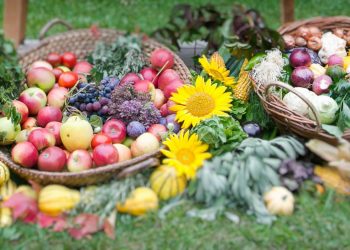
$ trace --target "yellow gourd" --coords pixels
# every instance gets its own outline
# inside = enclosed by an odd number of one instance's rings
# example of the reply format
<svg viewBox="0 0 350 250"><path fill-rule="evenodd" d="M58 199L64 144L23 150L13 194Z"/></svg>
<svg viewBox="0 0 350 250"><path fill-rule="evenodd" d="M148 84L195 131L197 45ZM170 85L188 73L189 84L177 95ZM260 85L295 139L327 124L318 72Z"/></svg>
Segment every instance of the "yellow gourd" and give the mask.
<svg viewBox="0 0 350 250"><path fill-rule="evenodd" d="M235 97L243 101L248 101L250 92L252 88L252 83L249 76L249 72L244 70L244 69L248 63L248 61L249 60L245 59L240 71L237 82L233 85L233 92Z"/></svg>
<svg viewBox="0 0 350 250"><path fill-rule="evenodd" d="M60 185L48 185L41 190L39 194L38 201L39 210L44 213L51 216L57 216L64 212L68 211L75 207L80 200L80 192Z"/></svg>
<svg viewBox="0 0 350 250"><path fill-rule="evenodd" d="M0 200L6 201L7 200L15 193L17 187L15 183L11 180L8 180L8 181L0 186Z"/></svg>
<svg viewBox="0 0 350 250"><path fill-rule="evenodd" d="M271 214L276 215L290 215L293 213L294 209L294 197L292 193L287 189L283 187L273 187L273 188L264 194L264 199L267 209Z"/></svg>
<svg viewBox="0 0 350 250"><path fill-rule="evenodd" d="M342 178L339 172L336 168L330 167L326 167L316 166L314 169L314 173L323 181L325 185L336 190L338 193L346 195L350 195L350 182Z"/></svg>
<svg viewBox="0 0 350 250"><path fill-rule="evenodd" d="M153 189L160 199L165 200L176 196L184 192L187 183L185 175L178 175L176 169L170 166L162 165L155 170L152 174L150 178L150 184L152 189Z"/></svg>
<svg viewBox="0 0 350 250"><path fill-rule="evenodd" d="M145 187L140 187L138 188L137 188L133 191L131 193L127 199L123 204L117 204L117 210L122 213L128 213L132 215L137 216L143 215L147 212L149 211L156 210L158 207L158 198L156 194L152 189Z"/></svg>
<svg viewBox="0 0 350 250"><path fill-rule="evenodd" d="M4 163L0 162L0 185L1 185L9 180L10 176L10 173L8 168Z"/></svg>
<svg viewBox="0 0 350 250"><path fill-rule="evenodd" d="M28 197L32 198L36 200L37 198L37 194L33 188L31 186L27 185L23 185L19 186L16 190L15 193L21 193Z"/></svg>
<svg viewBox="0 0 350 250"><path fill-rule="evenodd" d="M7 227L12 225L13 221L11 213L11 209L6 207L0 207L0 228Z"/></svg>

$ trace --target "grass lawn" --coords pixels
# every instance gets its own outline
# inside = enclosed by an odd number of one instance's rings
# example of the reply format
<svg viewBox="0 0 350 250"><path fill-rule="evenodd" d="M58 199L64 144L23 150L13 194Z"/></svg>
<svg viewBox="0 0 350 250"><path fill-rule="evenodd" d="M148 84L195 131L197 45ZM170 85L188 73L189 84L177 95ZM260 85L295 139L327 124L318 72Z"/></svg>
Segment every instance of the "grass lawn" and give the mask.
<svg viewBox="0 0 350 250"><path fill-rule="evenodd" d="M212 2L211 3L223 9L231 6L233 2L239 2L255 8L261 11L267 22L272 28L276 28L280 26L280 8L278 0L266 0L262 1L250 0L218 0L214 1L206 0L193 0L189 1L183 0L177 0L173 1L167 0L121 0L117 1L109 0L87 0L83 1L77 0L44 0L30 0L27 21L27 36L31 38L36 38L41 28L50 20L54 18L59 18L69 21L75 28L84 27L89 27L92 23L96 23L103 27L109 27L124 30L133 30L138 27L144 32L149 33L158 27L167 22L171 8L178 3L185 3L190 2L195 5L199 5ZM348 0L323 0L322 3L318 0L311 0L307 1L299 0L295 0L296 11L295 11L297 19L321 15L345 15L349 13L350 7ZM3 1L0 1L0 27L2 26L3 6ZM65 30L62 28L55 28L53 32L59 32Z"/></svg>
<svg viewBox="0 0 350 250"><path fill-rule="evenodd" d="M241 215L241 222L237 225L222 217L213 222L207 222L200 220L186 217L185 212L192 205L186 204L170 212L165 220L160 220L155 214L142 218L133 219L129 217L123 217L124 221L117 224L116 239L112 240L100 233L96 235L90 240L73 241L66 233L55 233L32 226L17 224L10 229L15 230L19 238L12 241L4 237L0 230L0 249L31 249L35 250L46 249L54 250L59 249L82 249L86 250L93 249L173 249L299 249L347 249L350 245L349 231L350 225L347 221L350 213L350 202L343 198L335 197L333 192L329 192L318 198L311 197L309 193L305 193L297 197L296 213L290 217L279 218L277 222L270 227L265 225L256 224L253 218L245 215Z"/></svg>

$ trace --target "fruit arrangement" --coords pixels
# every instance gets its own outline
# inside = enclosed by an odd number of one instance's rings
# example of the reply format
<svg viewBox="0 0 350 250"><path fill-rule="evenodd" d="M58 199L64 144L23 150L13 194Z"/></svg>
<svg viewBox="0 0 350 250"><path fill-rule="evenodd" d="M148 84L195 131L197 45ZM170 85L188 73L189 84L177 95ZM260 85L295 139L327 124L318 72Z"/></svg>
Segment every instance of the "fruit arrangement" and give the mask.
<svg viewBox="0 0 350 250"><path fill-rule="evenodd" d="M307 103L292 92L286 93L282 93L282 100L289 109L312 120L316 120L315 111L322 125L322 128L331 134L337 137L341 137L345 130L350 128L350 115L349 111L350 99L348 95L348 90L350 85L348 80L350 57L347 51L347 35L339 33L339 30L323 33L315 27L302 27L297 31L302 37L312 39L319 39L319 46L299 47L306 45L290 44L287 40L293 36L287 35L284 37L289 50L282 52L274 50L267 53L260 54L258 62L251 71L258 84L266 84L276 81L280 81L292 85L295 91L313 104L314 108L312 110Z"/></svg>
<svg viewBox="0 0 350 250"><path fill-rule="evenodd" d="M0 145L7 145L14 144L11 153L14 162L25 168L35 168L42 171L57 172L67 171L77 172L129 160L131 158L158 151L160 147L162 138L169 132L179 132L179 126L170 107L174 104L169 99L172 93L184 84L179 75L173 68L174 62L174 55L166 49L155 49L147 60L135 47L140 46L140 40L132 40L134 45L120 53L125 38L117 38L114 49L115 54L107 54L97 48L91 55L91 63L87 61L79 61L74 53L68 52L62 54L50 53L42 60L36 61L29 66L26 75L26 82L27 88L21 92L17 100L13 100L12 104L21 116L20 122L16 124L7 117L0 117ZM98 74L104 65L98 57L104 56L114 60L117 52L120 57L125 57L127 53L139 56L134 63L139 62L134 68L130 66L128 72L125 67L126 62L121 66L126 74L121 76L120 74L110 75L112 68L106 67L104 71L107 75L100 80ZM115 67L119 67L118 61L114 61ZM138 72L129 72L136 68Z"/></svg>

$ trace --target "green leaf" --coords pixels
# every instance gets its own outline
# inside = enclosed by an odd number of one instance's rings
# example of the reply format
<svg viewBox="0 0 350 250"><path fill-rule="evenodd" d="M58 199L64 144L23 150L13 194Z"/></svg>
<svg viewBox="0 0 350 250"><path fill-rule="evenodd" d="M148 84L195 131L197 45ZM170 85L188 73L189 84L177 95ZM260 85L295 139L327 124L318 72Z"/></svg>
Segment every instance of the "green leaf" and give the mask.
<svg viewBox="0 0 350 250"><path fill-rule="evenodd" d="M339 129L339 127L332 125L323 124L322 127L326 132L338 138L341 138L343 136L343 132Z"/></svg>
<svg viewBox="0 0 350 250"><path fill-rule="evenodd" d="M101 128L103 124L103 121L101 117L96 115L91 115L89 119L89 123L95 128Z"/></svg>
<svg viewBox="0 0 350 250"><path fill-rule="evenodd" d="M339 116L337 124L338 128L343 132L348 128L350 128L350 109L346 103L344 102L343 101L341 108L340 113L339 111Z"/></svg>

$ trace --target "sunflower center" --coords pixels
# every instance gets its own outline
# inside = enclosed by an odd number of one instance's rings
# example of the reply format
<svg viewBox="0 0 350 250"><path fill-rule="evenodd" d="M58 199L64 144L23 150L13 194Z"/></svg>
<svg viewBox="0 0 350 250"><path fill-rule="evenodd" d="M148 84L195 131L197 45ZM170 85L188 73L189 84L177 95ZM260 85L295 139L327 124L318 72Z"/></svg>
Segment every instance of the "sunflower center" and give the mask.
<svg viewBox="0 0 350 250"><path fill-rule="evenodd" d="M186 148L182 148L176 153L176 157L181 163L186 164L191 164L195 160L195 156L193 152L190 150Z"/></svg>
<svg viewBox="0 0 350 250"><path fill-rule="evenodd" d="M209 94L202 92L198 92L194 94L188 99L187 104L188 105L186 105L189 112L190 113L195 116L200 117L210 114L214 109L215 107L215 101Z"/></svg>

